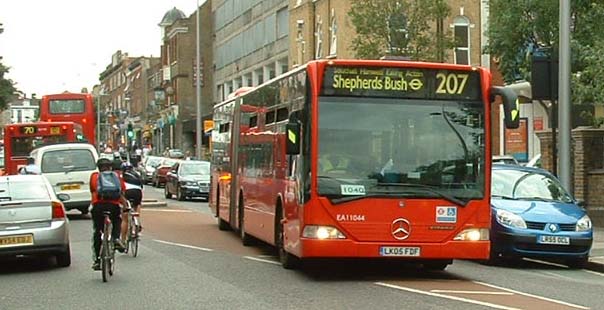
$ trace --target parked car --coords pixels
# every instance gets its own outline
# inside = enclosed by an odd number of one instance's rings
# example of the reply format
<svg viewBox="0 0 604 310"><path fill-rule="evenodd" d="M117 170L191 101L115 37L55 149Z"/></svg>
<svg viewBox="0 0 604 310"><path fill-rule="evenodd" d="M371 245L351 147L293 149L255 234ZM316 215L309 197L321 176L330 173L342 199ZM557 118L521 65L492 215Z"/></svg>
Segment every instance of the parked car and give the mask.
<svg viewBox="0 0 604 310"><path fill-rule="evenodd" d="M145 183L151 183L152 181L153 173L155 170L161 163L163 159L162 157L154 156L146 156L142 161L137 167L137 169L139 173L143 178Z"/></svg>
<svg viewBox="0 0 604 310"><path fill-rule="evenodd" d="M97 170L96 163L98 159L98 155L95 147L89 144L81 143L65 143L43 146L33 150L30 155L34 158L36 165L40 168L43 175L47 178L54 188L55 192L68 194L71 198L65 204L66 210L77 209L84 214L89 213L89 206L91 202L91 196L89 188L90 175Z"/></svg>
<svg viewBox="0 0 604 310"><path fill-rule="evenodd" d="M12 175L0 177L0 256L35 255L52 255L56 257L57 265L61 267L70 266L71 262L69 227L62 201L69 201L69 194L55 194L52 186L45 176L39 175Z"/></svg>
<svg viewBox="0 0 604 310"><path fill-rule="evenodd" d="M185 200L190 197L201 197L207 199L209 195L210 179L210 163L206 161L189 160L187 161L182 161L176 164L171 171L167 173L166 184L164 191L166 198L171 198L175 194L178 200Z"/></svg>
<svg viewBox="0 0 604 310"><path fill-rule="evenodd" d="M178 161L179 160L168 158L162 158L162 160L159 165L158 164L152 175L152 183L155 187L159 187L164 184L166 183L166 176L167 174Z"/></svg>
<svg viewBox="0 0 604 310"><path fill-rule="evenodd" d="M491 202L492 209L491 260L493 262L502 258L525 257L544 259L552 259L563 263L573 268L580 268L587 262L593 239L592 223L581 203L571 196L554 176L545 170L514 165L503 165L495 164L492 171Z"/></svg>
<svg viewBox="0 0 604 310"><path fill-rule="evenodd" d="M502 164L519 165L519 162L513 156L509 155L495 155L497 156L493 156L492 161L493 164L497 163Z"/></svg>

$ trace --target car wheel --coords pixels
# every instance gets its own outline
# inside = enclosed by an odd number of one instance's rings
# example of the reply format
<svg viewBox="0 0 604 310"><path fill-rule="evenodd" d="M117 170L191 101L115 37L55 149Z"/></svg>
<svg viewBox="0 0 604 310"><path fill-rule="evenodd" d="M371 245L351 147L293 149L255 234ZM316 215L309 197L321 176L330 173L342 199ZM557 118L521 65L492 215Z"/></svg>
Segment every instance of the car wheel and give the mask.
<svg viewBox="0 0 604 310"><path fill-rule="evenodd" d="M65 250L65 251L60 253L56 255L56 261L58 266L61 267L69 267L71 264L71 257L70 246L68 245Z"/></svg>
<svg viewBox="0 0 604 310"><path fill-rule="evenodd" d="M176 194L177 198L179 201L183 201L187 199L186 198L182 191L180 187L177 187L177 191Z"/></svg>
<svg viewBox="0 0 604 310"><path fill-rule="evenodd" d="M164 188L164 195L166 199L170 199L172 198L172 194L169 192L167 184Z"/></svg>

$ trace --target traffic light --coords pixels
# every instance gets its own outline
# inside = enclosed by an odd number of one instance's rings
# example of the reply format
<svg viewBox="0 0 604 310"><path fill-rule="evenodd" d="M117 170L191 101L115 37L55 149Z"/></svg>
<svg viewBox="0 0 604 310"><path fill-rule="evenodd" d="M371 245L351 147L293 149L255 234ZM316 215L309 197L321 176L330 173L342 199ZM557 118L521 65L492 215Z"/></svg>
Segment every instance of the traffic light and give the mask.
<svg viewBox="0 0 604 310"><path fill-rule="evenodd" d="M128 138L132 138L134 137L133 126L131 123L129 123L127 129L127 134Z"/></svg>

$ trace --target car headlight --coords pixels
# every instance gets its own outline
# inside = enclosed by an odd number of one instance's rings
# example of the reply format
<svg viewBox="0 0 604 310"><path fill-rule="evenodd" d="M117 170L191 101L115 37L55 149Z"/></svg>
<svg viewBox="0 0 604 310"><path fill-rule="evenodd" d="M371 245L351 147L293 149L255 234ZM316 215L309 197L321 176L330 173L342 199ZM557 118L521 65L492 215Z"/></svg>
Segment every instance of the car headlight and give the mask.
<svg viewBox="0 0 604 310"><path fill-rule="evenodd" d="M522 228L526 229L527 227L525 221L520 216L505 210L496 209L496 219L498 223L505 226L515 228Z"/></svg>
<svg viewBox="0 0 604 310"><path fill-rule="evenodd" d="M309 225L304 227L303 234L301 235L305 238L318 239L324 240L322 239L347 239L337 228L330 226Z"/></svg>
<svg viewBox="0 0 604 310"><path fill-rule="evenodd" d="M577 222L576 227L576 231L580 232L581 231L590 231L592 228L592 224L591 220L588 215L585 215Z"/></svg>
<svg viewBox="0 0 604 310"><path fill-rule="evenodd" d="M184 186L195 186L197 185L196 182L190 181L181 181L181 185Z"/></svg>

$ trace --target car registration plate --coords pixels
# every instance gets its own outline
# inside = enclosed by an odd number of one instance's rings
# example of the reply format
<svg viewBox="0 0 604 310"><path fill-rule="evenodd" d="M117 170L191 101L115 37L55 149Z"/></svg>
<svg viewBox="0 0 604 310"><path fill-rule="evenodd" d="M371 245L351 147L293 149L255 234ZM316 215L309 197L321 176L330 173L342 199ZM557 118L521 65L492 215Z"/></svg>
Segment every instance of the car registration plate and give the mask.
<svg viewBox="0 0 604 310"><path fill-rule="evenodd" d="M33 235L31 234L28 234L24 235L17 235L0 237L0 249L1 247L22 246L29 245L33 245Z"/></svg>
<svg viewBox="0 0 604 310"><path fill-rule="evenodd" d="M61 190L75 190L80 189L80 184L66 184L61 186Z"/></svg>
<svg viewBox="0 0 604 310"><path fill-rule="evenodd" d="M420 247L398 247L382 246L384 247L380 247L380 256L389 256L410 257L418 257L421 255L421 251Z"/></svg>
<svg viewBox="0 0 604 310"><path fill-rule="evenodd" d="M545 235L541 235L540 237L539 235L538 243L543 244L548 244L565 245L569 245L570 243L570 238L566 236L557 236Z"/></svg>

